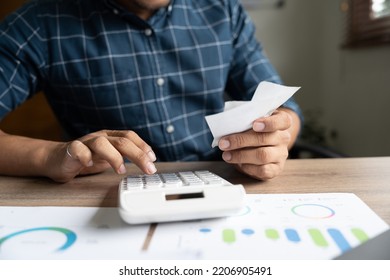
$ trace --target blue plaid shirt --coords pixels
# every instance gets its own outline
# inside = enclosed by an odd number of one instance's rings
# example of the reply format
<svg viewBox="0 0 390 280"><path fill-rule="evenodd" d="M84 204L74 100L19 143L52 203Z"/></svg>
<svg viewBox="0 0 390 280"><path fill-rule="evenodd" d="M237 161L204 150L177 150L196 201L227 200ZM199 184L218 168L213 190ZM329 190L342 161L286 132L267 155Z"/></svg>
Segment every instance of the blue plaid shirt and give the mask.
<svg viewBox="0 0 390 280"><path fill-rule="evenodd" d="M255 29L247 14L237 0L173 0L168 7L160 9L149 20L144 21L122 8L113 0L37 0L29 3L5 19L0 26L0 119L36 92L43 90L60 122L71 137L77 137L102 129L132 129L152 146L159 160L170 161L207 160L216 159L217 149L211 149L212 136L205 121L204 116L222 111L224 106L224 93L237 100L250 100L258 82L265 80L280 83L280 78L264 54L261 46L255 39ZM289 100L284 106L299 112L299 108L293 100Z"/></svg>

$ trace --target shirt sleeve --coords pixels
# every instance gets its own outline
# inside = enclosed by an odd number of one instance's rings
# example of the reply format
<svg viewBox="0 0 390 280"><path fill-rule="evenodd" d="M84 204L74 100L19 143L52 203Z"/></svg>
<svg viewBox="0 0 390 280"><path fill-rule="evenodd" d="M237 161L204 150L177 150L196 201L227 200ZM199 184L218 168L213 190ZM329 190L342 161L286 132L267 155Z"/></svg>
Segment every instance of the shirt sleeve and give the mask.
<svg viewBox="0 0 390 280"><path fill-rule="evenodd" d="M43 68L44 62L43 54L44 48L39 34L40 30L37 23L33 5L27 5L8 16L0 25L0 120L6 115L39 90L40 69Z"/></svg>
<svg viewBox="0 0 390 280"><path fill-rule="evenodd" d="M256 39L255 32L255 27L252 21L240 3L235 0L231 0L230 13L233 36L232 36L234 52L233 58L230 69L228 83L226 89L227 94L234 99L243 100L250 100L252 97L259 82L266 81L282 84L281 78L265 54L261 43ZM302 121L304 119L299 106L295 101L293 97L281 106L291 109L297 113Z"/></svg>

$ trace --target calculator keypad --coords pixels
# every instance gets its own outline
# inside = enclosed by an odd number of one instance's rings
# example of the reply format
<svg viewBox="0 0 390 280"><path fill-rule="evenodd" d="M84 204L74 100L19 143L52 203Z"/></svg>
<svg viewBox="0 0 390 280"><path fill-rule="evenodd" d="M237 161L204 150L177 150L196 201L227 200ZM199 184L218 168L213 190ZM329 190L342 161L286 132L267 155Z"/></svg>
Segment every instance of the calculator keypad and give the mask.
<svg viewBox="0 0 390 280"><path fill-rule="evenodd" d="M122 190L127 191L133 191L145 189L173 188L181 187L196 186L216 186L231 185L230 183L219 176L209 171L205 170L203 171L191 171L172 173L159 173L151 175L136 175L128 176L123 182L122 186Z"/></svg>

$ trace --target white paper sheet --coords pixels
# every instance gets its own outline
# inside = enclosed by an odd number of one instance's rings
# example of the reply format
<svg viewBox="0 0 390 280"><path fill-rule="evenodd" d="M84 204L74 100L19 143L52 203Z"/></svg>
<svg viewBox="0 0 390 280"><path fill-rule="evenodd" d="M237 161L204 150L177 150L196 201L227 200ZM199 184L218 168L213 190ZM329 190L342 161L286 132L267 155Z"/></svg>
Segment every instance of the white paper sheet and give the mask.
<svg viewBox="0 0 390 280"><path fill-rule="evenodd" d="M0 259L106 259L110 260L127 259L330 259L345 251L362 243L364 239L371 238L385 231L389 226L374 213L366 204L353 194L334 193L324 194L247 194L247 206L238 215L227 218L160 224L151 231L152 225L133 226L125 224L121 221L116 208L80 207L0 207Z"/></svg>
<svg viewBox="0 0 390 280"><path fill-rule="evenodd" d="M0 207L0 259L117 259L139 258L141 250L149 225L129 226L120 219L117 208L79 207Z"/></svg>
<svg viewBox="0 0 390 280"><path fill-rule="evenodd" d="M174 251L193 255L194 258L203 259L257 259L280 260L331 259L348 250L359 245L368 239L378 235L390 227L382 220L362 201L355 194L345 193L324 193L320 194L278 194L248 195L247 206L239 215L223 219L207 220L170 224L158 224L148 252L169 252L172 257Z"/></svg>
<svg viewBox="0 0 390 280"><path fill-rule="evenodd" d="M265 117L270 115L279 107L289 99L301 87L289 87L264 81L258 84L258 86L251 101L229 101L225 103L224 112L207 116L206 115L206 120L214 138L212 143L212 147L217 146L220 138L226 135L245 131L251 128L253 121L261 117Z"/></svg>

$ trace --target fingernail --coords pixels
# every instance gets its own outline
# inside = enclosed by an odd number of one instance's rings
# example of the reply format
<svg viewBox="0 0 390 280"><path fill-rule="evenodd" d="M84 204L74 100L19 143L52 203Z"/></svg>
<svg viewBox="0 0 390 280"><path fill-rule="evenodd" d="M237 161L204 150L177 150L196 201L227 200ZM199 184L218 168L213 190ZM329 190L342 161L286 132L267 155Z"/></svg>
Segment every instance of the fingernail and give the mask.
<svg viewBox="0 0 390 280"><path fill-rule="evenodd" d="M230 147L230 142L227 140L220 140L219 143L219 148L222 149L226 149Z"/></svg>
<svg viewBox="0 0 390 280"><path fill-rule="evenodd" d="M225 152L222 154L222 158L226 161L230 161L232 158L232 154L229 152Z"/></svg>
<svg viewBox="0 0 390 280"><path fill-rule="evenodd" d="M126 172L126 168L123 163L119 168L118 171L119 174L125 174Z"/></svg>
<svg viewBox="0 0 390 280"><path fill-rule="evenodd" d="M147 153L150 160L154 162L155 160L156 162L156 158L157 159L155 154L152 150Z"/></svg>
<svg viewBox="0 0 390 280"><path fill-rule="evenodd" d="M87 163L87 167L92 167L93 165L93 161L92 160Z"/></svg>
<svg viewBox="0 0 390 280"><path fill-rule="evenodd" d="M255 122L253 125L253 130L257 132L262 132L265 128L265 124L261 122Z"/></svg>
<svg viewBox="0 0 390 280"><path fill-rule="evenodd" d="M153 174L156 173L157 170L155 166L152 162L148 162L150 163L147 163L147 170L149 174Z"/></svg>

